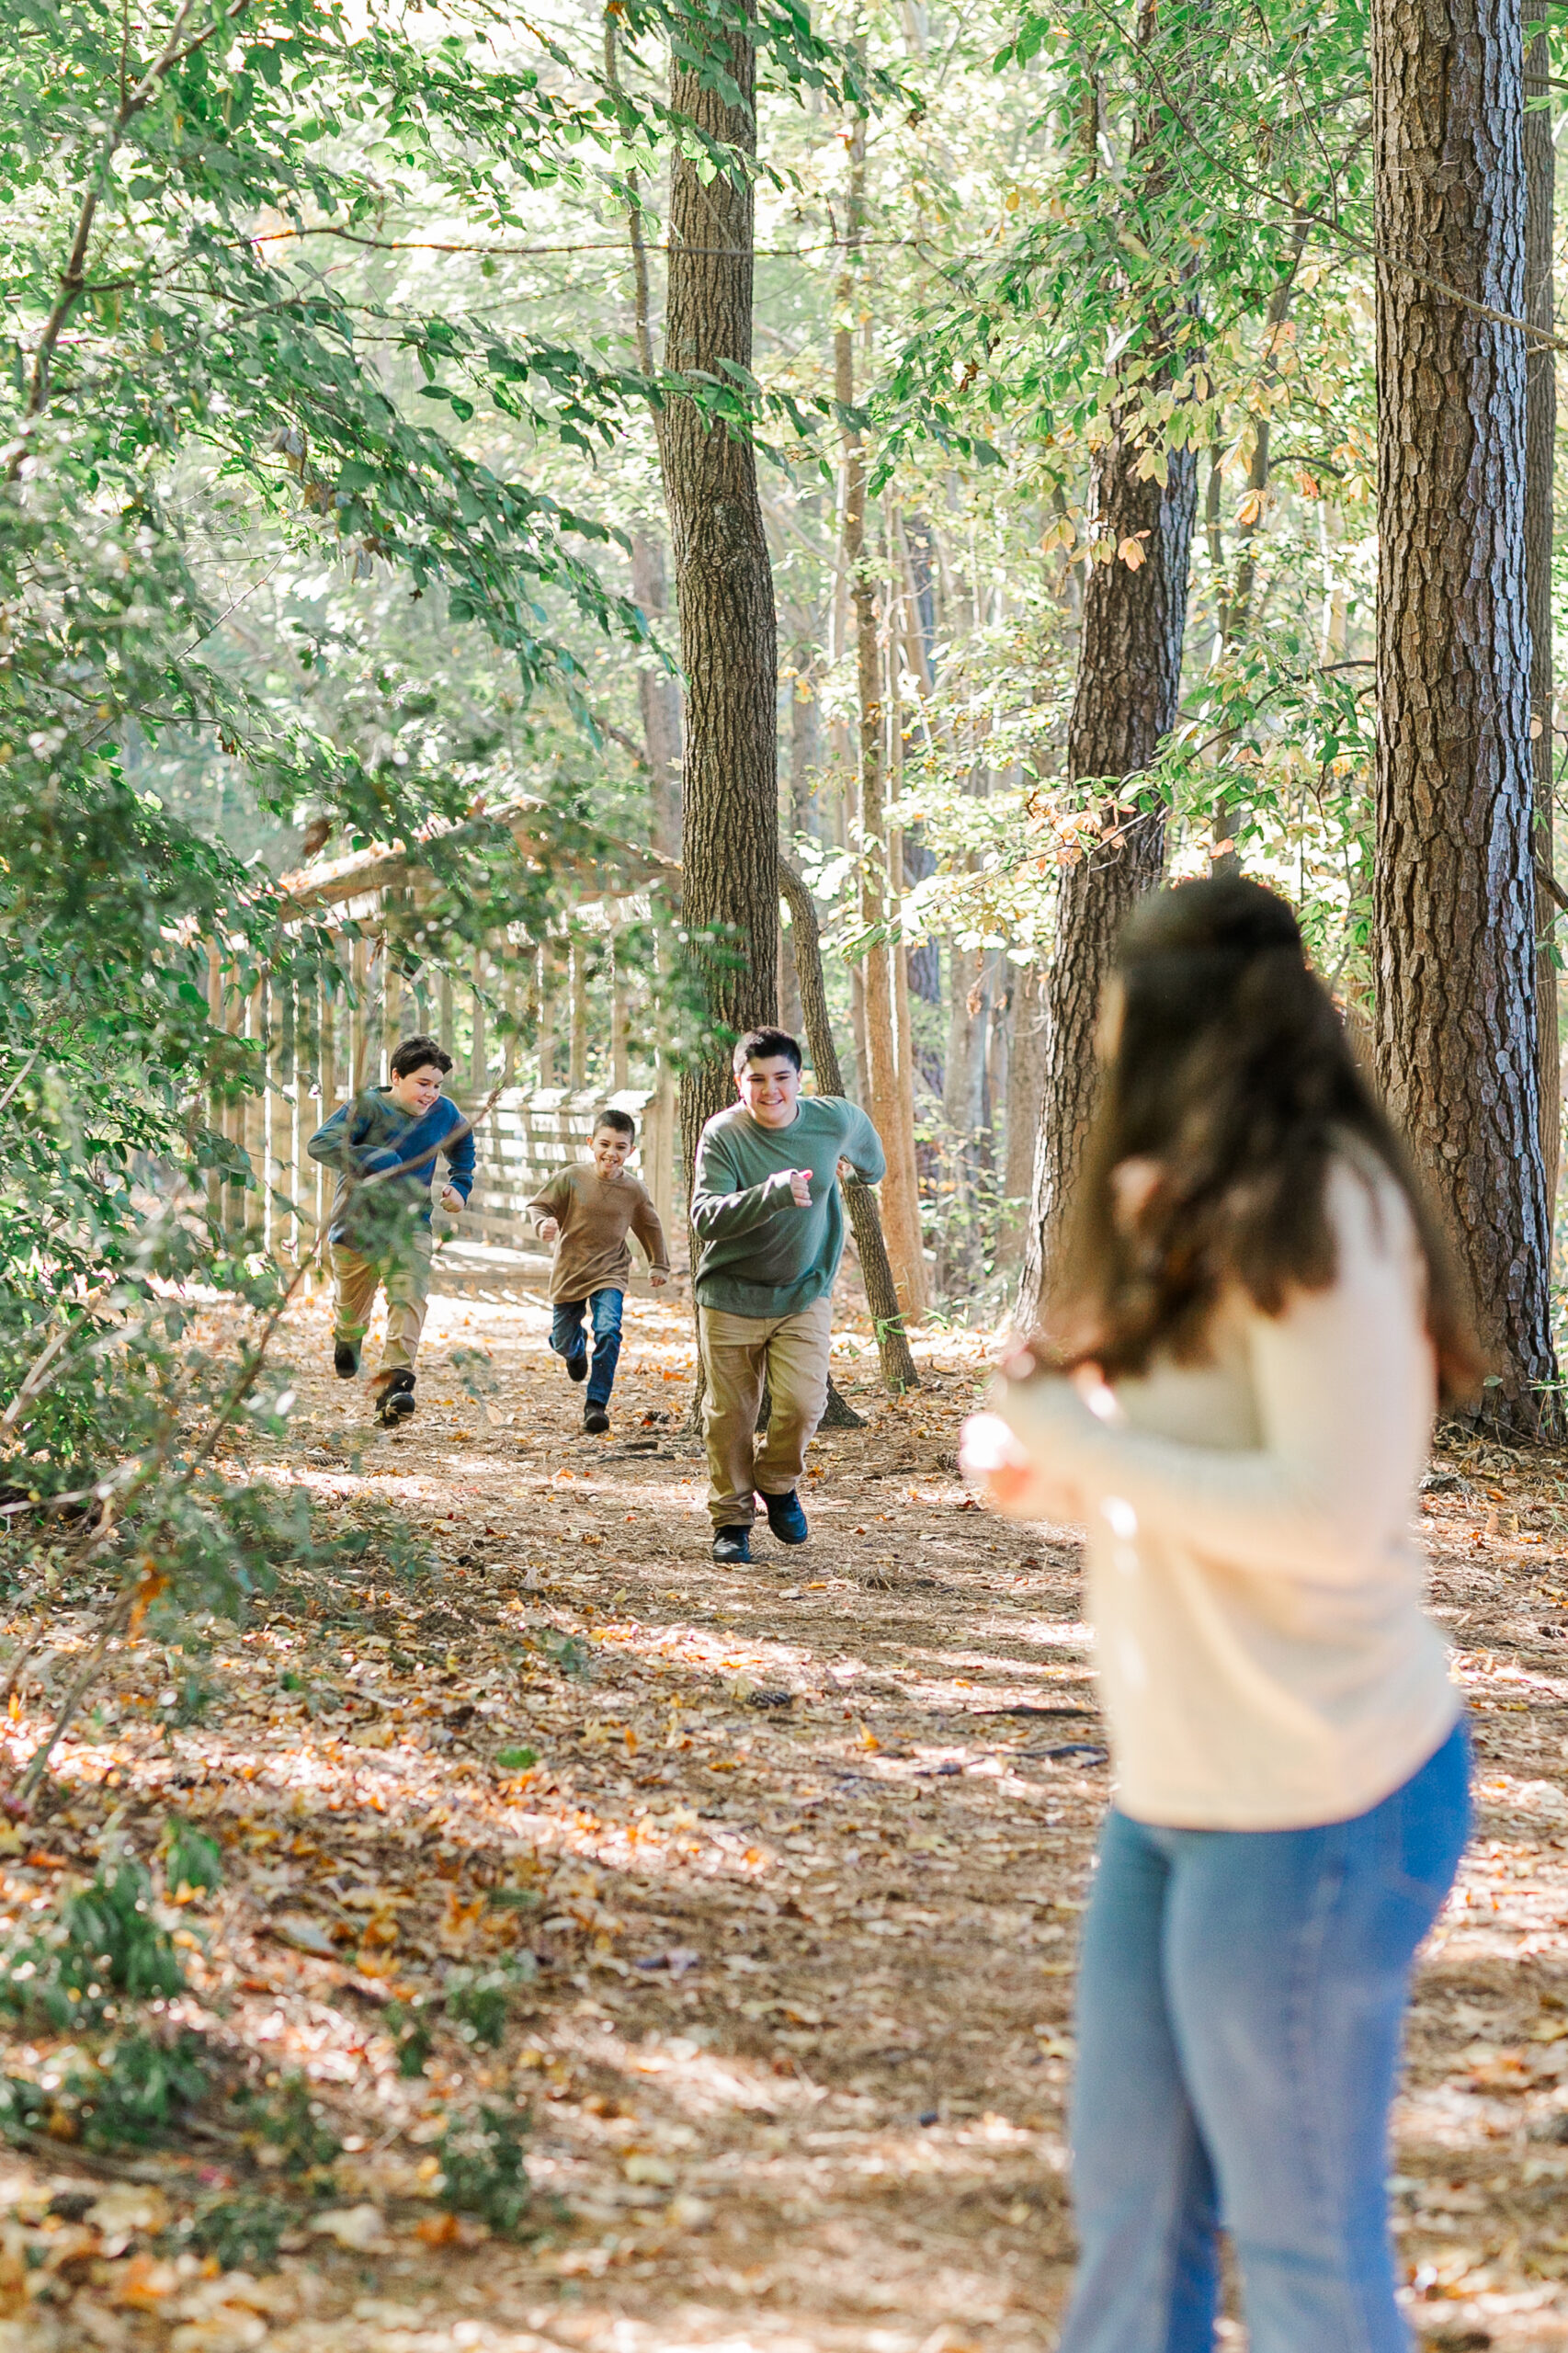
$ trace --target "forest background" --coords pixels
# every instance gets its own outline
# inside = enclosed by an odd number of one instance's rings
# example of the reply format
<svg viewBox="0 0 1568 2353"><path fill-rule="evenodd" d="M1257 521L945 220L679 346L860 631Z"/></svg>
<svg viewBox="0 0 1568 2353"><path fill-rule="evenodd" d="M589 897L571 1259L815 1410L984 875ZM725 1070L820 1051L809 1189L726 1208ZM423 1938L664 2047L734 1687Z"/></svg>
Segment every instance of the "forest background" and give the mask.
<svg viewBox="0 0 1568 2353"><path fill-rule="evenodd" d="M265 1342L289 1279L211 1208L249 1169L221 1108L267 1082L258 1052L213 1010L211 956L231 991L332 973L334 936L290 914L278 882L306 862L423 837L432 876L391 942L418 1007L503 943L526 971L460 1043L520 1084L647 1082L664 1054L711 1088L737 970L800 1028L802 900L767 939L740 878L698 893L688 695L765 667L741 749L816 917L846 1083L901 1141L883 1209L902 1311L994 1324L1035 1291L1075 1144L1060 989L1095 967L1095 892L1234 860L1288 892L1349 1020L1374 1033L1379 408L1371 17L1358 6L864 7L808 18L789 2L505 10L182 1L160 10L24 3L4 85L0 244L10 356L0 530L0 975L5 1017L0 1184L0 1388L13 1458L3 1511L24 1543L41 1503L89 1513L119 1622L163 1592L247 1584L311 1529L212 1471L222 1427L289 1411ZM1467 308L1506 327L1528 290L1533 419L1551 392L1552 31L1500 21L1477 37L1506 57L1516 192L1538 256L1510 299ZM733 474L740 570L754 473L770 592L744 646L721 611L697 661L677 476L686 453ZM1557 1199L1550 629L1539 630L1529 716L1539 801L1541 1198ZM1498 1225L1537 1261L1503 1386L1556 1410L1546 1251L1528 1205L1494 1199ZM687 890L655 881L609 936L598 873L631 844L686 864ZM181 1347L192 1302L218 1291L249 1304L258 1337L233 1364ZM740 278L693 269L755 239L755 299L734 313ZM1529 589L1552 591L1549 426L1545 550ZM526 806L526 848L485 813Z"/></svg>

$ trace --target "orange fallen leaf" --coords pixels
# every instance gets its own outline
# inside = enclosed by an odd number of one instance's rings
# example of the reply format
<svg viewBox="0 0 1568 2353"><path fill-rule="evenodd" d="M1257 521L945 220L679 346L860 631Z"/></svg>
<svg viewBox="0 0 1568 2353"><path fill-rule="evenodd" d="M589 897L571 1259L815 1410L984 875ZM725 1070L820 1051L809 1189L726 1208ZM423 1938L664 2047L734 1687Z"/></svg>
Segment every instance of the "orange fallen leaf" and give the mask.
<svg viewBox="0 0 1568 2353"><path fill-rule="evenodd" d="M426 2245L435 2247L454 2244L458 2238L458 2217L450 2212L422 2218L415 2226L415 2235Z"/></svg>

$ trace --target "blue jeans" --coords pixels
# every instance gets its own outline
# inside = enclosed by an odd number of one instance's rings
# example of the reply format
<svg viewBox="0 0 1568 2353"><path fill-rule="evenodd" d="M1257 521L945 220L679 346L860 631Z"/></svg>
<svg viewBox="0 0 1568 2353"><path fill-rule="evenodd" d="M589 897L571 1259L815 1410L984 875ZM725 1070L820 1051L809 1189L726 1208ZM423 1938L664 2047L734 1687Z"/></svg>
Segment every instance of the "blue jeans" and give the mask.
<svg viewBox="0 0 1568 2353"><path fill-rule="evenodd" d="M607 1406L610 1396L620 1348L623 1292L613 1289L602 1289L593 1293L588 1301L553 1302L550 1348L570 1359L578 1358L586 1351L583 1326L585 1309L590 1310L595 1346L585 1399L585 1405Z"/></svg>
<svg viewBox="0 0 1568 2353"><path fill-rule="evenodd" d="M1462 1727L1390 1799L1354 1819L1284 1833L1155 1828L1110 1813L1083 1936L1071 2141L1081 2260L1060 2353L1211 2353L1219 2288L1219 2229L1229 2230L1238 2257L1251 2353L1408 2353L1410 2336L1398 2306L1386 2219L1386 2131L1414 1954L1449 1892L1469 1831L1469 1747Z"/></svg>

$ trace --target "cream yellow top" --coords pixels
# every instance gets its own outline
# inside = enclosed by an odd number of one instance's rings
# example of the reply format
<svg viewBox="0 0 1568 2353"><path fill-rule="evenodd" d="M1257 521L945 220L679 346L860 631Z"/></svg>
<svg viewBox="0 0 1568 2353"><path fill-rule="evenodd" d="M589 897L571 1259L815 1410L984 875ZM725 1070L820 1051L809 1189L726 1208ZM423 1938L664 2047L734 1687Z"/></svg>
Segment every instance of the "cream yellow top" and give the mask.
<svg viewBox="0 0 1568 2353"><path fill-rule="evenodd" d="M1410 1526L1435 1405L1435 1359L1424 1320L1424 1268L1407 1202L1392 1178L1358 1157L1333 1164L1327 1202L1338 1245L1336 1279L1326 1290L1292 1293L1279 1317L1264 1316L1243 1293L1227 1296L1215 1313L1209 1360L1193 1366L1156 1360L1147 1374L1086 1396L1064 1378L1003 1385L995 1407L1043 1471L1075 1483L1087 1508L1089 1608L1122 1812L1153 1824L1233 1829L1290 1829L1353 1817L1392 1793L1442 1743L1460 1712L1442 1637L1423 1611L1424 1569Z"/></svg>

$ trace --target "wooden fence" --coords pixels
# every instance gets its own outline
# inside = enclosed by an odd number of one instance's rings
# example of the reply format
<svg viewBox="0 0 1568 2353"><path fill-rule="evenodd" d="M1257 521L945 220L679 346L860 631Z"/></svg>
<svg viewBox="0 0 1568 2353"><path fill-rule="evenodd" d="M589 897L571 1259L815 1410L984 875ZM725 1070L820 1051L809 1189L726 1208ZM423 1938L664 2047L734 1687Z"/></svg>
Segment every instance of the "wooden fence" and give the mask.
<svg viewBox="0 0 1568 2353"><path fill-rule="evenodd" d="M523 1216L524 1203L553 1172L585 1155L597 1112L613 1103L638 1120L638 1144L630 1165L644 1178L672 1240L676 1127L674 1075L655 1055L651 1086L626 1085L629 1051L622 991L614 990L605 1085L586 1086L586 1000L581 949L498 935L479 950L468 987L443 970L405 973L387 949L387 899L418 888L416 862L401 855L370 852L290 878L287 886L297 912L330 926L343 984L304 986L264 977L247 994L230 983L219 949L209 950L209 1009L213 1024L262 1048L267 1087L235 1104L214 1103L210 1120L258 1181L213 1176L210 1196L230 1231L287 1265L311 1254L332 1199L335 1175L308 1158L309 1137L341 1103L387 1077L386 1059L401 1036L422 1030L437 1037L457 1063L447 1088L462 1109L474 1110L501 1089L476 1138L477 1175L469 1210L457 1222L436 1211L442 1254L449 1273L488 1271L500 1282L510 1260L540 1249ZM576 1085L521 1083L516 1033L496 1034L494 1007L534 1016L547 1060L563 1040ZM600 923L611 935L626 894L596 902Z"/></svg>

